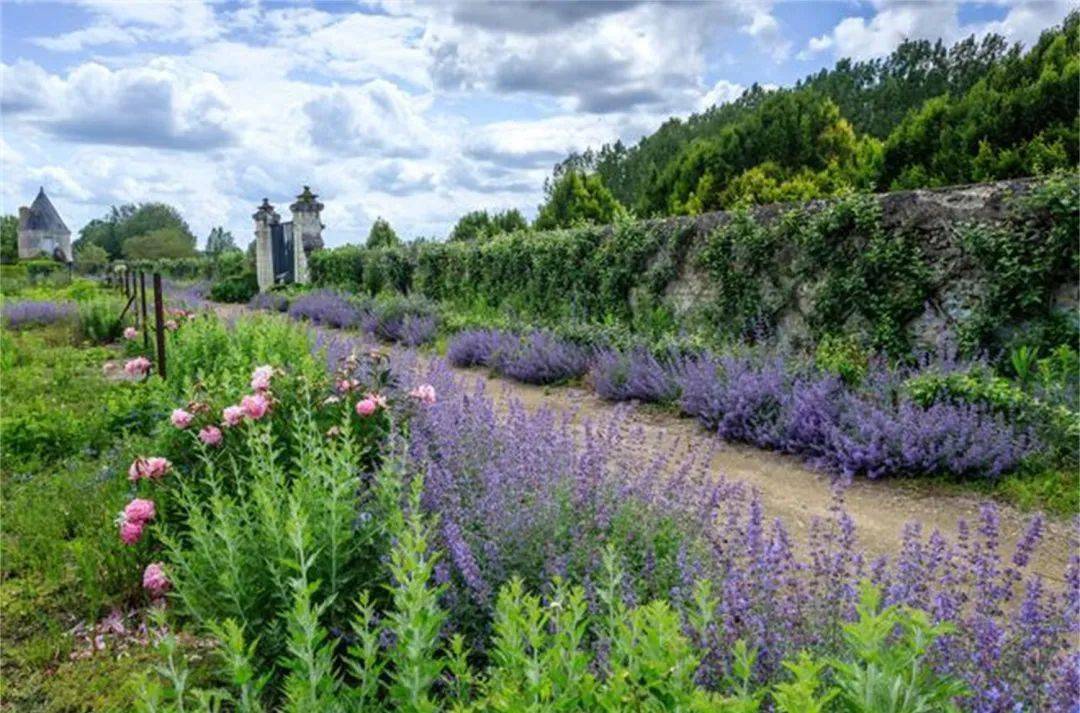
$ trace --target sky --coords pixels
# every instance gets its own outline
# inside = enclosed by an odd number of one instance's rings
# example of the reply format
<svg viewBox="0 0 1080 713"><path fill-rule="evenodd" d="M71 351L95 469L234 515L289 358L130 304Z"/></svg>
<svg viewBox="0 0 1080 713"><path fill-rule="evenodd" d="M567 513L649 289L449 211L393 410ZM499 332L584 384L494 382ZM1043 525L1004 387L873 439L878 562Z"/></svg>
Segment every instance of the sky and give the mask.
<svg viewBox="0 0 1080 713"><path fill-rule="evenodd" d="M254 235L251 215L264 196L288 219L288 205L306 183L321 196L327 246L363 241L375 217L386 217L402 237L444 237L465 211L518 208L531 219L543 197L543 180L567 153L619 139L631 144L672 116L682 117L734 98L748 85L785 86L846 56L863 59L887 54L905 38L956 39L994 31L1026 46L1066 15L1070 2L899 2L891 0L824 2L741 0L663 4L619 0L566 2L203 2L199 0L36 2L0 1L0 212L15 213L43 186L73 233L117 204L162 201L178 207L202 245L212 226L225 226L243 248Z"/></svg>

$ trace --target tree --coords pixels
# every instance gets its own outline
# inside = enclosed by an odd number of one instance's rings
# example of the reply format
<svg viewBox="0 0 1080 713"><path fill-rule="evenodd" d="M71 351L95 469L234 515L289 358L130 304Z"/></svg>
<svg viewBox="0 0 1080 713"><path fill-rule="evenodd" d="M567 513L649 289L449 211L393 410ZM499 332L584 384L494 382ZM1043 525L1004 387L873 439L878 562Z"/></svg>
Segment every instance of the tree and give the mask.
<svg viewBox="0 0 1080 713"><path fill-rule="evenodd" d="M93 243L105 249L111 260L123 256L123 246L128 239L147 234L156 230L167 228L175 229L181 235L194 251L196 241L188 226L174 207L161 203L146 203L137 206L133 204L125 204L118 207L113 206L104 218L92 220L80 230L80 236L73 247L79 247L87 243Z"/></svg>
<svg viewBox="0 0 1080 713"><path fill-rule="evenodd" d="M12 215L5 215L0 220L0 263L7 264L11 264L17 262L18 258L18 219Z"/></svg>
<svg viewBox="0 0 1080 713"><path fill-rule="evenodd" d="M490 216L485 210L473 211L462 216L457 223L449 237L450 241L465 241L490 238L496 235L528 229L528 224L521 212L516 209L510 209Z"/></svg>
<svg viewBox="0 0 1080 713"><path fill-rule="evenodd" d="M186 234L179 228L174 226L154 230L148 233L131 237L123 242L123 256L128 259L149 259L193 257L197 255L190 234Z"/></svg>
<svg viewBox="0 0 1080 713"><path fill-rule="evenodd" d="M385 219L378 217L373 224L369 233L366 244L366 248L393 247L401 244L401 242L397 235L390 225Z"/></svg>
<svg viewBox="0 0 1080 713"><path fill-rule="evenodd" d="M539 230L570 227L580 224L606 224L625 214L625 210L607 189L598 174L587 175L571 169L549 187L547 200L540 208L534 227Z"/></svg>
<svg viewBox="0 0 1080 713"><path fill-rule="evenodd" d="M238 251L234 238L230 231L226 231L223 227L219 226L212 229L207 239L206 248L205 253L213 257L216 257L223 253L227 252Z"/></svg>
<svg viewBox="0 0 1080 713"><path fill-rule="evenodd" d="M98 271L108 263L109 257L105 249L98 245L93 243L85 243L74 248L74 261L78 269L84 273L94 273Z"/></svg>

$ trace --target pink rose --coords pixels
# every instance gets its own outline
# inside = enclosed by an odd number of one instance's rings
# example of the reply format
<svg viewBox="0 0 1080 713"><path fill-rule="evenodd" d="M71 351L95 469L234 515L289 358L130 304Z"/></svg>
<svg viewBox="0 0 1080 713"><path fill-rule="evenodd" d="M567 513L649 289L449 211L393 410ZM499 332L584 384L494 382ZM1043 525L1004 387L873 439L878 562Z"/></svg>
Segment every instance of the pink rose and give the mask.
<svg viewBox="0 0 1080 713"><path fill-rule="evenodd" d="M194 419L194 415L183 409L177 408L172 411L170 419L173 426L181 430L189 427Z"/></svg>
<svg viewBox="0 0 1080 713"><path fill-rule="evenodd" d="M146 376L149 372L151 367L151 363L146 357L137 357L126 362L124 366L124 371L130 376Z"/></svg>
<svg viewBox="0 0 1080 713"><path fill-rule="evenodd" d="M199 438L205 445L213 447L219 445L222 440L222 434L221 430L214 426L207 426L200 430L198 436Z"/></svg>
<svg viewBox="0 0 1080 713"><path fill-rule="evenodd" d="M376 405L380 408L386 408L388 404L387 398L386 397L376 393L370 393L365 397L374 401Z"/></svg>
<svg viewBox="0 0 1080 713"><path fill-rule="evenodd" d="M123 512L123 517L126 522L142 524L154 518L156 513L155 508L155 504L152 500L135 498L126 506Z"/></svg>
<svg viewBox="0 0 1080 713"><path fill-rule="evenodd" d="M273 367L266 365L256 367L252 374L250 386L255 392L269 391L271 379L273 375Z"/></svg>
<svg viewBox="0 0 1080 713"><path fill-rule="evenodd" d="M235 405L227 407L223 410L223 415L224 425L228 427L233 427L241 423L245 416L245 410L240 406Z"/></svg>
<svg viewBox="0 0 1080 713"><path fill-rule="evenodd" d="M137 339L139 334L138 330L133 327L129 326L123 330L123 337L128 340L133 341Z"/></svg>
<svg viewBox="0 0 1080 713"><path fill-rule="evenodd" d="M170 583L160 562L156 562L148 565L145 569L143 575L143 586L149 593L152 598L158 598L164 595L170 588Z"/></svg>
<svg viewBox="0 0 1080 713"><path fill-rule="evenodd" d="M155 480L162 478L168 471L171 467L170 461L163 457L151 457L144 460L143 477Z"/></svg>
<svg viewBox="0 0 1080 713"><path fill-rule="evenodd" d="M246 416L254 420L259 420L269 411L270 403L266 397L259 393L252 395L247 395L242 398L240 405Z"/></svg>
<svg viewBox="0 0 1080 713"><path fill-rule="evenodd" d="M123 521L120 527L120 537L123 542L128 545L132 545L138 542L141 537L143 529L143 523L131 521Z"/></svg>
<svg viewBox="0 0 1080 713"><path fill-rule="evenodd" d="M135 481L145 478L154 479L159 479L165 475L171 467L171 463L166 459L162 457L152 457L148 458L138 457L131 465L128 472L130 480Z"/></svg>
<svg viewBox="0 0 1080 713"><path fill-rule="evenodd" d="M409 392L409 396L425 404L430 405L436 403L436 393L434 387L429 384L421 384Z"/></svg>
<svg viewBox="0 0 1080 713"><path fill-rule="evenodd" d="M363 417L372 416L378 408L378 403L370 397L368 397L356 403L355 410L358 415Z"/></svg>

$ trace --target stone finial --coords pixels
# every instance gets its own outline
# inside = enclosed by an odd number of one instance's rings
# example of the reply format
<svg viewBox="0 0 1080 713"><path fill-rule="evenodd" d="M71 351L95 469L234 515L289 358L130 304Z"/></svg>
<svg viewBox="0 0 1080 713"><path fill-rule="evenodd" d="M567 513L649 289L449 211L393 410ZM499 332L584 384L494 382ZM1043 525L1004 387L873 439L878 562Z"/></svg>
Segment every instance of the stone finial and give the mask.
<svg viewBox="0 0 1080 713"><path fill-rule="evenodd" d="M319 213L324 207L322 203L317 200L317 195L313 193L308 185L304 185L303 190L297 197L296 201L290 206L290 210L294 213L301 212L310 212Z"/></svg>
<svg viewBox="0 0 1080 713"><path fill-rule="evenodd" d="M252 216L255 221L260 222L265 222L269 223L273 221L276 214L273 207L264 196L262 204L258 207L256 212Z"/></svg>

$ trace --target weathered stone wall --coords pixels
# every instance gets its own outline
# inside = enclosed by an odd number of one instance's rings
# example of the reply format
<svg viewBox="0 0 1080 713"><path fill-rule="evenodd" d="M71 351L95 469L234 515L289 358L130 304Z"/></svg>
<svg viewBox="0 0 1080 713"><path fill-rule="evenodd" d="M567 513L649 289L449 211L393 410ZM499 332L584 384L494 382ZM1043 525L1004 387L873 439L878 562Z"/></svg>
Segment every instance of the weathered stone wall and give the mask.
<svg viewBox="0 0 1080 713"><path fill-rule="evenodd" d="M1031 190L1035 179L1016 180L933 189L924 189L881 194L875 197L881 206L882 224L886 231L903 231L915 239L932 271L931 297L923 314L907 326L912 336L921 343L935 343L940 335L967 317L978 297L981 283L974 278L972 262L963 249L959 228L970 223L1000 223L1006 219L1011 201ZM716 288L712 280L695 266L694 254L700 250L707 235L731 221L731 213L716 212L693 217L657 221L657 227L673 230L689 228L693 232L687 258L683 260L678 279L669 284L665 296L667 302L679 316L687 315L712 297ZM799 341L806 333L805 317L813 286L802 284L784 285L794 295L779 322L780 336ZM772 205L751 209L750 214L756 220L767 224L798 207L813 213L827 205L828 201L815 201L808 204ZM1075 310L1080 302L1080 282L1073 280L1058 286L1055 297L1058 308Z"/></svg>

